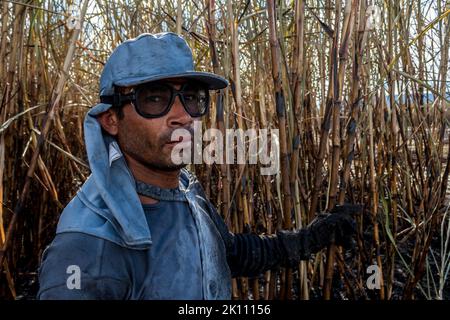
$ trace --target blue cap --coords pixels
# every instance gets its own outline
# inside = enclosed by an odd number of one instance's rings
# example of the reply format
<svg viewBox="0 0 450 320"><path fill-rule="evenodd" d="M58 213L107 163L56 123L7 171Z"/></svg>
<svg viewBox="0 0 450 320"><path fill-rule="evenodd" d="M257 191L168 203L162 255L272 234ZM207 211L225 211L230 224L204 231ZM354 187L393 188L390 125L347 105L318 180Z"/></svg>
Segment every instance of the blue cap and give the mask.
<svg viewBox="0 0 450 320"><path fill-rule="evenodd" d="M142 34L136 38L128 40L120 44L112 53L106 63L100 78L100 95L112 95L114 92L114 85L119 86L134 86L143 83L157 80L175 78L189 78L201 81L208 85L209 89L218 89L225 88L228 84L227 80L220 76L206 72L199 72L195 71L193 62L192 53L185 40L177 34L168 32L170 33L148 34Z"/></svg>

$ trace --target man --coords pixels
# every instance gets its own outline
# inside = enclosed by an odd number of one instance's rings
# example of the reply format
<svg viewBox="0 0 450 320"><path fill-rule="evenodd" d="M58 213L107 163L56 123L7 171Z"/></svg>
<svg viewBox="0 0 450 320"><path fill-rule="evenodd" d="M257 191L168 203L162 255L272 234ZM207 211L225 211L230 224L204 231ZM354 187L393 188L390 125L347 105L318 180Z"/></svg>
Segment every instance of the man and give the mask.
<svg viewBox="0 0 450 320"><path fill-rule="evenodd" d="M227 87L227 80L214 74L194 71L191 51L183 39L172 32L153 35L145 34L123 43L116 48L106 63L100 79L100 103L88 112L84 124L86 148L92 174L62 213L53 242L44 253L39 273L40 287L38 299L231 299L231 276L255 276L267 270L281 266L294 265L333 242L342 245L348 244L354 231L351 212L355 207L340 207L335 214L318 217L312 224L303 230L278 232L278 235L232 234L205 195L197 179L180 165L175 165L170 156L175 145L191 140L189 135L175 139L171 136L174 130L182 128L192 132L193 122L208 112L209 104L209 90Z"/></svg>

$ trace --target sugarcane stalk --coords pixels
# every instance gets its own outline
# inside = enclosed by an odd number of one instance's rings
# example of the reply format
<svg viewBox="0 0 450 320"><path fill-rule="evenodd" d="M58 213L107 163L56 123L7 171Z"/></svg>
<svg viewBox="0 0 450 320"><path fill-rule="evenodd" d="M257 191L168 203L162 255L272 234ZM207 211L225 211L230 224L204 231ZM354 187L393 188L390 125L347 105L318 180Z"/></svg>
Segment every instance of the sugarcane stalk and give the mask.
<svg viewBox="0 0 450 320"><path fill-rule="evenodd" d="M372 110L372 106L369 106L368 118L369 122L369 147L370 175L370 186L372 199L371 204L371 213L373 228L374 228L373 233L374 242L376 254L376 262L379 269L380 299L384 300L384 290L383 271L381 257L380 247L379 230L379 226L377 218L378 212L378 192L377 187L375 167L374 150L373 125Z"/></svg>
<svg viewBox="0 0 450 320"><path fill-rule="evenodd" d="M272 67L272 72L275 94L276 110L278 119L280 147L280 164L282 177L283 195L283 228L288 229L292 229L291 212L291 208L292 200L290 187L289 170L289 163L287 143L286 120L286 110L283 90L281 80L279 66L280 60L279 45L276 33L276 6L274 0L267 1L269 21L269 40L271 49ZM291 269L286 270L286 288L284 292L287 295L291 295L292 281Z"/></svg>
<svg viewBox="0 0 450 320"><path fill-rule="evenodd" d="M80 29L75 29L71 37L69 46L61 73L60 73L57 84L50 103L50 109L46 116L43 124L43 128L39 137L37 145L34 151L21 193L18 201L15 207L13 215L8 227L4 243L0 252L0 272L1 272L6 252L12 240L14 232L19 215L21 215L26 201L27 201L29 193L28 193L39 156L41 150L49 131L55 115L59 108L64 86L66 82L68 74L73 58L75 51L75 43L79 36L81 30L81 26ZM80 16L80 25L82 25L89 1L87 0L83 4Z"/></svg>
<svg viewBox="0 0 450 320"><path fill-rule="evenodd" d="M332 125L332 132L333 152L330 182L329 182L331 186L336 183L332 178L337 174L332 170L336 171L336 165L333 161L335 159L339 156L339 113L340 101L338 100L339 96L338 61L338 37L340 9L341 3L339 0L336 3L335 26L335 30L333 34L333 41L330 59L330 67L331 71L329 92L328 91L329 102L327 105L330 115L330 120L324 118L324 121L330 121ZM323 298L326 300L331 300L332 283L334 266L334 257L336 248L333 242L327 249L327 257L325 271L325 275L323 291ZM322 143L322 138L328 139L328 132L329 128L326 129L327 133L321 137L321 145ZM327 201L327 207L330 208L330 199L328 196ZM316 170L316 183L322 179L318 177ZM313 214L311 206L310 212L310 216ZM319 194L315 193L316 198L316 202ZM334 187L330 187L330 191L335 189Z"/></svg>
<svg viewBox="0 0 450 320"><path fill-rule="evenodd" d="M182 4L182 0L177 0L177 10L176 27L176 33L180 35L181 35L182 29L182 22L183 24L182 15L183 11Z"/></svg>

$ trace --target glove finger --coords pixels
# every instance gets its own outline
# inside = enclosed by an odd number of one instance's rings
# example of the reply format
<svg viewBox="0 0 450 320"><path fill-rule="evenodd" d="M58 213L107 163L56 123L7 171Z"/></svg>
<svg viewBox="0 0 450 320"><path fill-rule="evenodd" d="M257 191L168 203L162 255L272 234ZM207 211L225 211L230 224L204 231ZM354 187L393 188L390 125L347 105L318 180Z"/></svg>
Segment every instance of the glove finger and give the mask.
<svg viewBox="0 0 450 320"><path fill-rule="evenodd" d="M336 214L335 216L338 221L338 223L343 230L347 233L354 234L356 231L356 222L354 218L350 215L349 214L345 214L339 215L341 214Z"/></svg>
<svg viewBox="0 0 450 320"><path fill-rule="evenodd" d="M353 239L353 235L356 234L356 223L352 220L343 220L341 224L337 226L335 230L336 242L338 242L344 246L345 247L349 247L351 246L351 242Z"/></svg>
<svg viewBox="0 0 450 320"><path fill-rule="evenodd" d="M334 230L334 239L335 243L339 245L343 245L344 240L345 236L345 233L341 225L337 225L335 229Z"/></svg>
<svg viewBox="0 0 450 320"><path fill-rule="evenodd" d="M350 236L344 236L342 240L342 246L346 249L353 249L355 245L356 242L352 239L354 238Z"/></svg>
<svg viewBox="0 0 450 320"><path fill-rule="evenodd" d="M355 234L357 230L356 225L356 221L352 219L348 220L347 219L344 223L343 228L346 234L347 233L352 235Z"/></svg>

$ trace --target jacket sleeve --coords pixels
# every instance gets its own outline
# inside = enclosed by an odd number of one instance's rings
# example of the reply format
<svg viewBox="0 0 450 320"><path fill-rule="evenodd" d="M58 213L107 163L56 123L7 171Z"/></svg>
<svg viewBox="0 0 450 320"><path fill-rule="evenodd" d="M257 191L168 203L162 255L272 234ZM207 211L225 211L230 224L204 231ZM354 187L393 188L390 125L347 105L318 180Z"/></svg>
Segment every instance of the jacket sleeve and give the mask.
<svg viewBox="0 0 450 320"><path fill-rule="evenodd" d="M280 239L275 235L258 235L253 233L237 234L230 232L224 221L220 216L215 208L209 200L208 202L210 216L220 233L224 241L227 253L227 261L231 271L232 277L237 277L241 276L252 277L257 276L266 271L289 265L289 258Z"/></svg>
<svg viewBox="0 0 450 320"><path fill-rule="evenodd" d="M286 254L279 240L276 235L259 235L251 233L245 234L235 234L233 237L233 244L227 251L227 260L233 277L245 276L246 277L255 277L268 270L272 270L287 265Z"/></svg>
<svg viewBox="0 0 450 320"><path fill-rule="evenodd" d="M126 299L128 292L128 281L120 272L123 268L120 261L105 261L104 252L106 244L104 240L95 237L80 233L63 233L57 235L52 243L44 252L39 270L39 280L40 288L37 297L40 300L106 300Z"/></svg>

